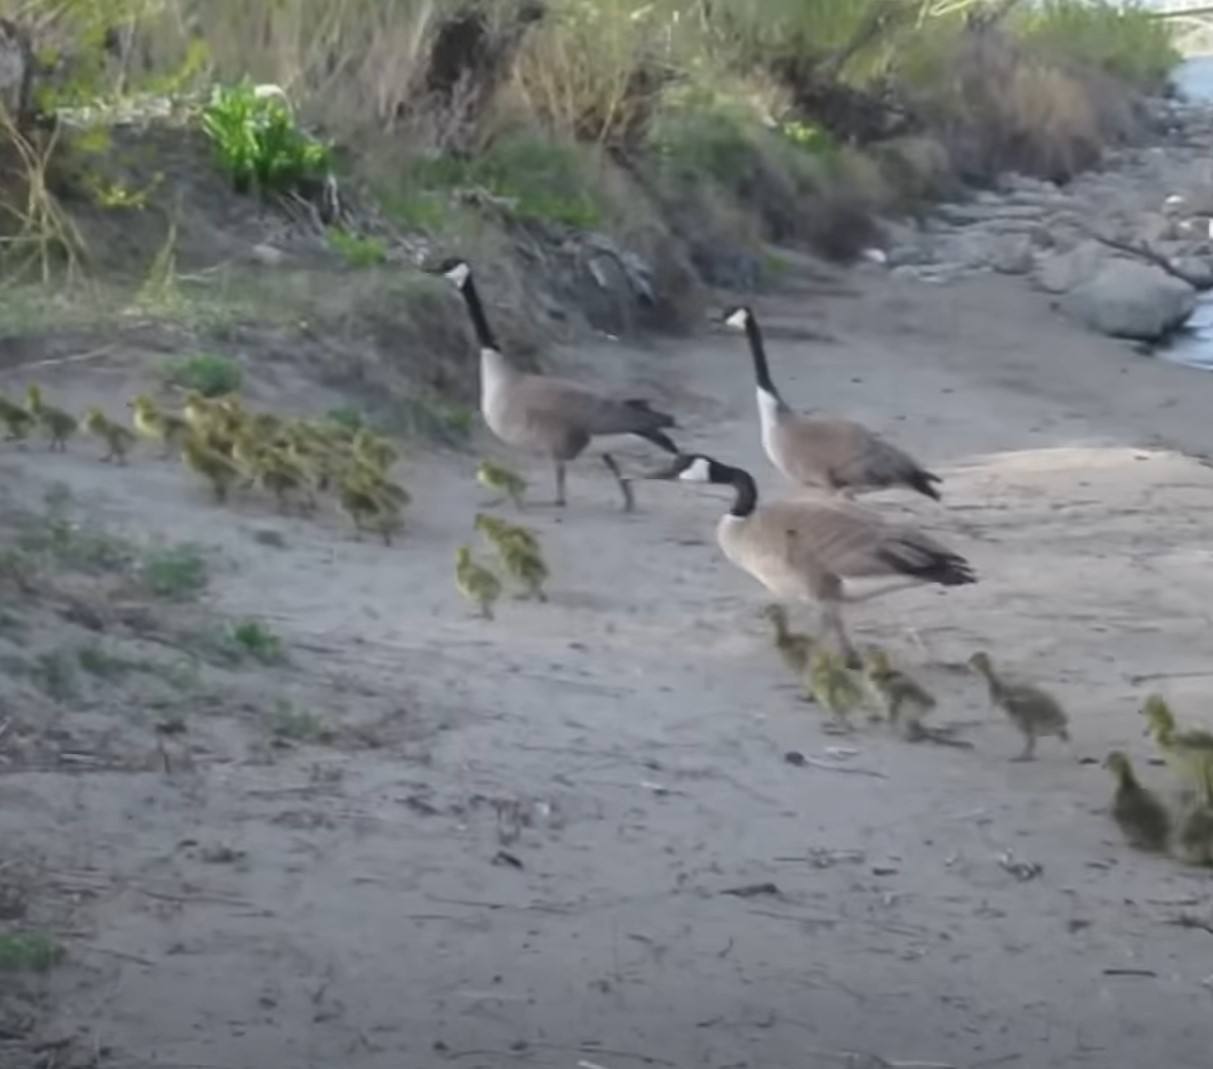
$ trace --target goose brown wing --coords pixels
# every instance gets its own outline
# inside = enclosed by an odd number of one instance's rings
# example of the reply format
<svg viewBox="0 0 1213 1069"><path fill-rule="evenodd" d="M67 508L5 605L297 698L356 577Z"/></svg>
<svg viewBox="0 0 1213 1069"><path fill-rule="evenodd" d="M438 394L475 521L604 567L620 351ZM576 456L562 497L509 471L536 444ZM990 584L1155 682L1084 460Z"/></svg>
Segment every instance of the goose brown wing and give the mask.
<svg viewBox="0 0 1213 1069"><path fill-rule="evenodd" d="M671 416L651 408L647 402L639 399L622 400L604 396L579 384L556 378L530 375L519 384L518 393L528 411L581 430L590 435L642 434L673 426L675 421Z"/></svg>
<svg viewBox="0 0 1213 1069"><path fill-rule="evenodd" d="M825 570L843 578L902 576L948 585L960 585L977 580L967 561L925 533L908 525L890 524L871 511L842 501L785 501L762 507L757 514L761 528L770 531L773 539L784 537L789 563L807 571Z"/></svg>
<svg viewBox="0 0 1213 1069"><path fill-rule="evenodd" d="M793 425L789 435L796 442L796 447L812 457L813 466L829 473L832 482L837 486L868 487L888 487L904 485L933 498L940 497L931 484L940 481L938 477L922 468L909 454L858 423L849 420L807 419Z"/></svg>

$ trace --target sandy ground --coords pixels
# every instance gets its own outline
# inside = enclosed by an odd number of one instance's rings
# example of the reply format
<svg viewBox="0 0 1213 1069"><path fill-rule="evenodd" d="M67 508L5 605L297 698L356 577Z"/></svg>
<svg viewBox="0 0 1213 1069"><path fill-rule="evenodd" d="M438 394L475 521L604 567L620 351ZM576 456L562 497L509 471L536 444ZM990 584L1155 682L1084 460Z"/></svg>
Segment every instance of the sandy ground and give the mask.
<svg viewBox="0 0 1213 1069"><path fill-rule="evenodd" d="M268 756L233 737L170 772L11 771L0 777L0 837L42 857L49 888L73 901L68 961L47 979L53 1014L42 1034L78 1037L92 1064L134 1069L393 1069L539 1067L726 1069L909 1066L1136 1069L1209 1065L1213 935L1177 923L1184 914L1213 924L1210 875L1130 852L1105 814L1110 783L1093 759L1124 745L1158 784L1136 709L1155 685L1198 720L1213 682L1208 656L1213 472L1197 458L1213 451L1213 376L1146 358L1069 325L1019 283L983 278L946 287L891 281L875 269L852 274L853 296L822 296L809 287L761 303L776 375L790 400L866 419L946 476L944 507L883 494L879 508L912 515L973 560L982 581L964 590L905 592L851 614L858 638L882 641L938 692L937 720L970 722L971 751L907 744L868 724L846 739L826 734L764 637L761 589L723 562L711 536L724 496L675 485L639 485L640 512L624 517L605 469L591 461L573 469L569 510L530 509L554 569L549 604L506 602L494 624L472 617L452 588L451 557L481 499L469 456L414 453L402 470L415 499L409 536L394 549L352 542L338 523L282 519L257 503L219 512L172 466L146 456L125 471L33 451L0 457L22 494L54 479L112 524L213 544L223 556L209 608L269 620L293 656L265 685L311 701L335 722L394 723L376 748L307 745ZM642 384L682 416L684 444L751 467L767 494L790 492L760 455L747 355L738 337L709 335L649 352L555 353L553 365L615 386ZM1053 687L1072 712L1074 745L1043 741L1036 764L1008 764L1019 741L958 664L980 647ZM117 399L139 376L137 359L39 378L63 397ZM291 407L328 402L280 379L278 398ZM284 533L285 549L248 537L265 526ZM547 469L528 465L538 496L551 493ZM739 897L728 890L770 882L778 893ZM832 767L789 765L789 749Z"/></svg>

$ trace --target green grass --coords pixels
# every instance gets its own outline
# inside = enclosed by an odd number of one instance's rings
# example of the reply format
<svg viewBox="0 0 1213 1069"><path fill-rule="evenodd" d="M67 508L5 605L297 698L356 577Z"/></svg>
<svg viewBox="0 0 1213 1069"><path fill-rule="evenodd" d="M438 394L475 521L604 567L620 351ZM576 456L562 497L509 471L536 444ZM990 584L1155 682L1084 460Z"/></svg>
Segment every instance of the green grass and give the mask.
<svg viewBox="0 0 1213 1069"><path fill-rule="evenodd" d="M214 354L200 354L170 361L163 366L163 376L166 383L183 389L194 390L206 397L217 397L238 392L243 384L243 371L240 365L232 359Z"/></svg>
<svg viewBox="0 0 1213 1069"><path fill-rule="evenodd" d="M327 232L330 243L337 252L341 254L349 266L356 268L367 268L383 265L387 260L387 248L385 242L377 237L359 235L340 227L330 227Z"/></svg>
<svg viewBox="0 0 1213 1069"><path fill-rule="evenodd" d="M280 663L285 657L282 640L271 630L257 620L245 620L231 627L228 634L229 643L243 655L250 657L264 664Z"/></svg>
<svg viewBox="0 0 1213 1069"><path fill-rule="evenodd" d="M157 550L144 557L140 567L141 584L146 591L157 597L175 601L188 601L200 596L210 583L210 567L200 548L192 544L182 544Z"/></svg>
<svg viewBox="0 0 1213 1069"><path fill-rule="evenodd" d="M66 650L53 650L37 654L29 670L30 678L40 690L55 702L60 704L68 702L79 696L79 677L75 660Z"/></svg>
<svg viewBox="0 0 1213 1069"><path fill-rule="evenodd" d="M80 645L75 652L76 661L80 669L87 674L103 679L114 680L146 667L144 662L122 656L96 640Z"/></svg>
<svg viewBox="0 0 1213 1069"><path fill-rule="evenodd" d="M0 932L0 972L46 972L60 963L65 956L64 947L53 937L44 933L30 932Z"/></svg>
<svg viewBox="0 0 1213 1069"><path fill-rule="evenodd" d="M428 204L434 208L433 217L446 218L446 210L434 207L459 191L466 195L485 192L508 217L521 221L554 223L587 230L599 225L603 217L603 204L595 192L585 153L576 145L533 136L501 137L478 157L460 158L445 156L414 161L403 187L385 195L390 210L397 220L427 229Z"/></svg>
<svg viewBox="0 0 1213 1069"><path fill-rule="evenodd" d="M361 410L349 407L334 407L324 415L327 420L346 431L355 432L368 426L367 418Z"/></svg>
<svg viewBox="0 0 1213 1069"><path fill-rule="evenodd" d="M382 191L380 198L383 209L391 219L406 229L438 234L445 233L452 227L455 209L450 200L450 190L444 186L437 188L426 188L422 184L411 179L403 188L390 188Z"/></svg>
<svg viewBox="0 0 1213 1069"><path fill-rule="evenodd" d="M320 718L309 711L297 709L290 701L281 698L268 715L268 727L274 739L283 742L308 743L321 743L330 742L334 736L332 729Z"/></svg>
<svg viewBox="0 0 1213 1069"><path fill-rule="evenodd" d="M1173 26L1166 20L1154 17L1149 10L1136 3L1114 3L1109 0L1040 0L1034 5L1026 5L1016 13L1013 25L1018 35L1025 43L1116 76L1142 88L1155 89L1164 84L1182 58L1175 44Z"/></svg>

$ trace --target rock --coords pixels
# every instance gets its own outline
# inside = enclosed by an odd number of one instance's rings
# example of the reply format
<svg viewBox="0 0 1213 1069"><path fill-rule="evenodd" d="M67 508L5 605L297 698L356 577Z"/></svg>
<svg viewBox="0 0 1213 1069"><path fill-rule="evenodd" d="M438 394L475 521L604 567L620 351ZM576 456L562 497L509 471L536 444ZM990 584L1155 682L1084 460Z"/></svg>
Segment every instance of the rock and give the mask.
<svg viewBox="0 0 1213 1069"><path fill-rule="evenodd" d="M1138 222L1135 228L1137 240L1141 241L1150 246L1156 245L1160 242L1174 240L1177 236L1176 221L1161 213L1152 212L1144 214Z"/></svg>
<svg viewBox="0 0 1213 1069"><path fill-rule="evenodd" d="M1057 294L1065 293L1094 277L1108 260L1109 255L1105 247L1092 239L1086 239L1068 251L1042 257L1038 263L1036 274L1036 283L1047 292Z"/></svg>
<svg viewBox="0 0 1213 1069"><path fill-rule="evenodd" d="M259 244L252 247L250 251L250 256L253 261L266 266L274 267L282 265L286 259L286 254L280 249L270 244Z"/></svg>
<svg viewBox="0 0 1213 1069"><path fill-rule="evenodd" d="M1149 341L1161 338L1184 322L1196 307L1196 291L1189 285L1152 265L1126 260L1110 260L1094 276L1073 289L1061 300L1063 310L1096 331L1110 336Z"/></svg>
<svg viewBox="0 0 1213 1069"><path fill-rule="evenodd" d="M1036 204L1009 204L1001 200L997 204L985 203L945 203L938 206L935 214L946 222L956 225L967 225L986 222L993 220L1023 220L1040 221L1043 210Z"/></svg>
<svg viewBox="0 0 1213 1069"><path fill-rule="evenodd" d="M1192 284L1201 290L1213 289L1213 264L1209 259L1196 255L1187 255L1174 258L1172 262L1174 267L1183 273L1186 278L1191 280Z"/></svg>
<svg viewBox="0 0 1213 1069"><path fill-rule="evenodd" d="M1005 237L993 246L989 259L989 266L998 273L1010 275L1020 275L1029 273L1034 265L1033 241L1031 237L1023 235Z"/></svg>

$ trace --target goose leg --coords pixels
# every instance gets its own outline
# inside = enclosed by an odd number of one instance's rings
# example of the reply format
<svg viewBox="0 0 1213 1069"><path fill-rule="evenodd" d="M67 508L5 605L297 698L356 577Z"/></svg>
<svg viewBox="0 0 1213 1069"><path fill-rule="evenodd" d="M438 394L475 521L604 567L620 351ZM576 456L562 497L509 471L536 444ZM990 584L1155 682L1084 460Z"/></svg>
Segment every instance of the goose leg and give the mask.
<svg viewBox="0 0 1213 1069"><path fill-rule="evenodd" d="M1036 741L1036 737L1035 732L1025 732L1025 745L1023 750L1017 755L1009 760L1013 762L1024 762L1033 760Z"/></svg>
<svg viewBox="0 0 1213 1069"><path fill-rule="evenodd" d="M554 503L557 507L564 507L566 504L565 487L566 479L566 466L563 460L557 460L555 463L555 481L556 495Z"/></svg>
<svg viewBox="0 0 1213 1069"><path fill-rule="evenodd" d="M842 618L841 606L836 602L831 601L826 603L823 609L823 630L833 631L838 641L840 651L845 659L848 668L855 669L862 667L862 661L851 641Z"/></svg>
<svg viewBox="0 0 1213 1069"><path fill-rule="evenodd" d="M624 478L614 458L608 453L602 453L602 460L615 479L623 496L625 513L634 511L635 506L633 493L629 481Z"/></svg>

